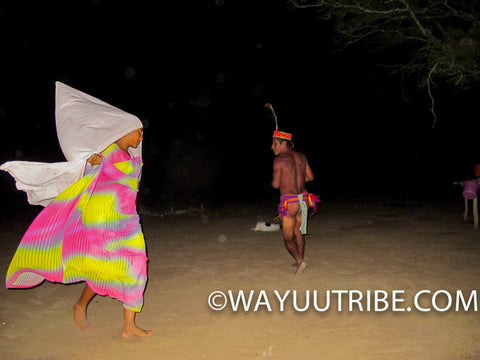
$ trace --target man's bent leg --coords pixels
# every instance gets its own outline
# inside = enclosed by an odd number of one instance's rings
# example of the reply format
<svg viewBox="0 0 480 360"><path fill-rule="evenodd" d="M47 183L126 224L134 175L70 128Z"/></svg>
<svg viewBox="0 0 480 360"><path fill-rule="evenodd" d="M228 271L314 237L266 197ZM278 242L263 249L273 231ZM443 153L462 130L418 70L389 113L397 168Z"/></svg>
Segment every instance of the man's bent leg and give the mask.
<svg viewBox="0 0 480 360"><path fill-rule="evenodd" d="M297 264L301 263L302 258L298 252L296 244L294 240L294 234L295 218L287 216L282 216L282 230L285 246L289 252L294 258Z"/></svg>
<svg viewBox="0 0 480 360"><path fill-rule="evenodd" d="M297 214L296 217L295 225L294 230L295 241L297 249L298 252L302 259L303 260L304 258L305 240L301 230L302 214Z"/></svg>
<svg viewBox="0 0 480 360"><path fill-rule="evenodd" d="M295 241L295 237L296 217L299 210L299 207L298 203L291 203L290 207L287 215L282 216L282 231L285 245L287 249L294 258L298 266L303 262L303 258L297 249L297 245Z"/></svg>
<svg viewBox="0 0 480 360"><path fill-rule="evenodd" d="M295 273L295 275L300 275L298 274L304 273L303 272L307 266L306 262L304 260L304 254L305 242L304 237L301 230L301 225L302 217L301 213L296 215L295 220L294 233L295 239L295 243L297 250L298 253L302 260L301 263L297 263L297 269Z"/></svg>

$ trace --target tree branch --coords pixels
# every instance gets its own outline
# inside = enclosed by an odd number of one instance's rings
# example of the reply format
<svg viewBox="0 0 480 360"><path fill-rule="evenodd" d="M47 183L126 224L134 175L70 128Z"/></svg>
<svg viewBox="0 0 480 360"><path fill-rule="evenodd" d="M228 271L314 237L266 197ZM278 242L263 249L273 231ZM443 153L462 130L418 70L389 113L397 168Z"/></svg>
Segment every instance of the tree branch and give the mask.
<svg viewBox="0 0 480 360"><path fill-rule="evenodd" d="M429 98L430 96L431 103L431 107L430 112L432 113L434 120L433 118L433 123L431 127L432 130L434 130L436 125L437 119L437 118L434 107L435 106L435 102L431 89L431 84L434 84L432 80L432 75L435 70L437 66L437 64L435 64L430 71L427 77L426 82Z"/></svg>

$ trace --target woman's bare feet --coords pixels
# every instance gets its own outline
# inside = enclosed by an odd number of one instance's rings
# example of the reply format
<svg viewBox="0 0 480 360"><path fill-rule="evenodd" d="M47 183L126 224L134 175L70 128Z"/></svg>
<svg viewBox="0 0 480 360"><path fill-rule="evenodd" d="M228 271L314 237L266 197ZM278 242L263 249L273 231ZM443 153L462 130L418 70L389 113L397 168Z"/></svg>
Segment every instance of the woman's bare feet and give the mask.
<svg viewBox="0 0 480 360"><path fill-rule="evenodd" d="M298 265L296 266L298 266L296 271L295 274L296 275L302 274L306 267L307 267L307 263L306 265L305 261L303 261Z"/></svg>
<svg viewBox="0 0 480 360"><path fill-rule="evenodd" d="M73 315L75 323L78 328L82 330L86 330L91 328L90 324L87 321L87 307L90 302L96 294L89 286L90 285L86 284L78 301L73 307Z"/></svg>
<svg viewBox="0 0 480 360"><path fill-rule="evenodd" d="M91 325L88 323L86 313L86 308L81 306L78 303L73 306L73 315L76 327L80 329L81 330L86 330L91 328Z"/></svg>
<svg viewBox="0 0 480 360"><path fill-rule="evenodd" d="M153 331L147 331L142 329L137 326L135 322L136 312L125 308L124 311L124 319L122 332L121 334L123 338L127 338L135 336L144 337L149 337L153 335Z"/></svg>
<svg viewBox="0 0 480 360"><path fill-rule="evenodd" d="M124 324L121 334L123 338L127 338L135 336L144 337L148 337L152 336L154 332L152 331L147 331L140 328L134 324Z"/></svg>

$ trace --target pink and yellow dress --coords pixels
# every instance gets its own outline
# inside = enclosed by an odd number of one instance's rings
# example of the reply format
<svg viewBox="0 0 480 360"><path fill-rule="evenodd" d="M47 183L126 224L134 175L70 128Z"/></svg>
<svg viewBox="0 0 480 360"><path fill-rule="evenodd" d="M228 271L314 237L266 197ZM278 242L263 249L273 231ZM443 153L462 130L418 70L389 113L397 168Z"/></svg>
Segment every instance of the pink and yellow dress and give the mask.
<svg viewBox="0 0 480 360"><path fill-rule="evenodd" d="M143 307L143 295L147 279L147 262L145 242L136 208L136 199L141 172L142 163L139 157L133 159L113 144L102 152L102 164L87 169L84 176L61 193L37 216L23 237L7 271L6 284L8 288L27 288L36 286L45 280L67 284L85 281L97 294L110 296L123 302L125 308L138 312Z"/></svg>

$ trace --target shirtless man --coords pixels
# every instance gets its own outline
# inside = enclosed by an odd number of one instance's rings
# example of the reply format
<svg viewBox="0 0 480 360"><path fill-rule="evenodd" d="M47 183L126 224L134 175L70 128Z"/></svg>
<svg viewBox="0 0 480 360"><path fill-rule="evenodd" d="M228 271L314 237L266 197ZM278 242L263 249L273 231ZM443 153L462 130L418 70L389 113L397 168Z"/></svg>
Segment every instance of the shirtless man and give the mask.
<svg viewBox="0 0 480 360"><path fill-rule="evenodd" d="M303 235L306 233L306 219L309 206L315 206L319 199L306 191L305 183L313 180L314 176L306 157L302 153L292 150L291 134L275 131L271 148L276 156L273 165L273 174L272 187L280 190L281 200L279 211L282 216L282 231L285 245L287 249L294 258L296 262L296 275L301 274L307 265L304 260L304 250L305 244Z"/></svg>

